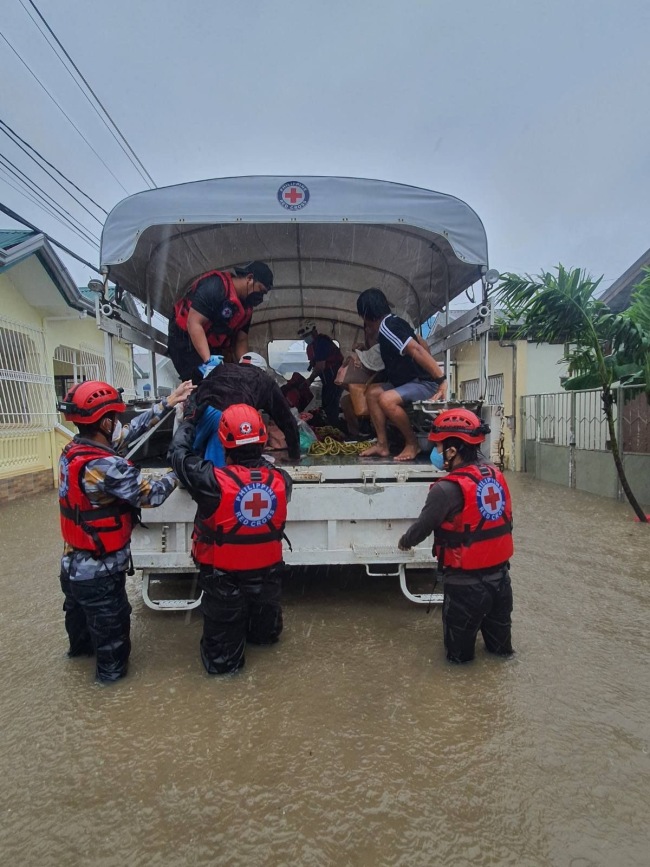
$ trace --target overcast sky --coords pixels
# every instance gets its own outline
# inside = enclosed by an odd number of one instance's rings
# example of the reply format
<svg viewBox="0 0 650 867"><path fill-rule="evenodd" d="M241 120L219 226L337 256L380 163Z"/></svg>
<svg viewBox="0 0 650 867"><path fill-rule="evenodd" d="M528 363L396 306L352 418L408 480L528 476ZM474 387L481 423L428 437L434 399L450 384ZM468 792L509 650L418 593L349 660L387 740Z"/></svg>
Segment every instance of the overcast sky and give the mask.
<svg viewBox="0 0 650 867"><path fill-rule="evenodd" d="M252 174L365 176L412 184L459 196L475 209L486 226L492 267L533 273L559 263L586 268L608 285L650 246L648 207L650 200L650 2L644 0L364 0L140 0L34 0L159 186L210 177ZM2 118L107 209L145 186L49 48L23 8L29 0L2 0L2 30L9 42L53 94L121 182L122 187L96 157L4 41L0 41L0 79L3 83ZM0 171L0 200L95 263L99 252L68 231L9 186ZM97 235L101 227L72 203L1 135L0 151L61 200ZM66 262L80 284L90 276L88 269ZM0 214L0 227L11 224Z"/></svg>

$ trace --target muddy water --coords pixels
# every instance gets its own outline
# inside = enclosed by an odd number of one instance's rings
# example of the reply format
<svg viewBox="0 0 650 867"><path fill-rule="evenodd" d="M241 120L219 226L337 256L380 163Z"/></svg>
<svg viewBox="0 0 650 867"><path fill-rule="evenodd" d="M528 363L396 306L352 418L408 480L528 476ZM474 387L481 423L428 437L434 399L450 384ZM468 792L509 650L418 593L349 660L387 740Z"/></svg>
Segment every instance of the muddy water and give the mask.
<svg viewBox="0 0 650 867"><path fill-rule="evenodd" d="M249 649L245 671L231 679L209 679L198 658L199 616L153 612L144 608L132 583L134 649L130 677L112 688L94 685L91 660L67 660L57 572L58 540L54 497L46 494L0 508L2 606L0 845L3 864L26 865L410 865L647 865L650 798L648 651L650 528L633 523L628 507L517 476L512 481L516 520L514 660L502 661L479 653L473 665L453 669L443 661L440 615L403 600L393 579L368 579L355 572L332 571L293 578L285 591L285 633L278 647Z"/></svg>

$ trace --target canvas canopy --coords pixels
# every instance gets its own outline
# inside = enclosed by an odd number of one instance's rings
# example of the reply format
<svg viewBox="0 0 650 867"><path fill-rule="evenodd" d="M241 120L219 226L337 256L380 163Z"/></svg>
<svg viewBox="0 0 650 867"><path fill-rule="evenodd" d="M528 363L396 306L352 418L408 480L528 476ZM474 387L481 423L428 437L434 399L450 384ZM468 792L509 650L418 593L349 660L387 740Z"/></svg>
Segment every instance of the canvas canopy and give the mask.
<svg viewBox="0 0 650 867"><path fill-rule="evenodd" d="M401 184L356 178L254 176L206 180L143 192L123 200L109 214L102 234L101 265L107 267L110 279L166 316L194 278L209 269L226 270L255 259L267 262L274 272L274 289L255 312L250 335L251 347L263 351L270 340L294 338L300 319L315 319L321 331L335 337L345 349L360 337L360 321L356 311L357 294L373 285L383 290L396 311L419 325L478 280L488 265L486 235L480 219L468 205L452 196Z"/></svg>

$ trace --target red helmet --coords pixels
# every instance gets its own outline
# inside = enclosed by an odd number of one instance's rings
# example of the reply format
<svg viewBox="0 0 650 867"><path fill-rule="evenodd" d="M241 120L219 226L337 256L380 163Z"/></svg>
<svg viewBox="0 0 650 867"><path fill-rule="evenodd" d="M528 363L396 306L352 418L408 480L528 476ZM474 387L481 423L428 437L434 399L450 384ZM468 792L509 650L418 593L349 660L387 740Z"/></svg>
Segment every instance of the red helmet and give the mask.
<svg viewBox="0 0 650 867"><path fill-rule="evenodd" d="M233 404L224 411L220 420L218 431L219 438L224 447L228 449L250 444L265 444L268 438L266 428L258 410L246 404Z"/></svg>
<svg viewBox="0 0 650 867"><path fill-rule="evenodd" d="M79 424L92 424L107 414L112 412L121 413L127 408L122 399L121 391L103 381L86 381L73 386L62 401L58 405L58 409L63 413L66 420Z"/></svg>
<svg viewBox="0 0 650 867"><path fill-rule="evenodd" d="M489 426L481 421L473 412L460 408L446 410L442 412L434 419L428 439L434 442L441 442L448 438L453 437L471 444L477 444L483 442L486 434L490 432Z"/></svg>

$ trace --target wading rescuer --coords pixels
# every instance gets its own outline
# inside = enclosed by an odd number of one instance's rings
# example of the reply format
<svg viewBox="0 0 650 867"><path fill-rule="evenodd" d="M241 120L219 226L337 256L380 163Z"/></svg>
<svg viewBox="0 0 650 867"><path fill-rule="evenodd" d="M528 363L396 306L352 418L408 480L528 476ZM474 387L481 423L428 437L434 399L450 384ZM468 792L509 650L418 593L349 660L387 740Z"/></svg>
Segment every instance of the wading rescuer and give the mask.
<svg viewBox="0 0 650 867"><path fill-rule="evenodd" d="M201 605L204 621L200 647L203 664L208 674L224 674L238 671L245 664L245 642L266 646L277 642L283 627L281 601L282 541L292 483L288 475L265 461L261 456L268 435L259 412L246 404L235 404L224 410L219 422L218 433L226 454L226 466L219 469L190 450L195 434L194 424L186 421L177 430L168 456L172 466L197 503L192 554L199 568L199 583L203 593Z"/></svg>
<svg viewBox="0 0 650 867"><path fill-rule="evenodd" d="M234 269L234 276L224 271L213 270L201 275L194 280L183 297L175 303L173 316L169 319L168 340L168 354L182 380L193 379L197 385L209 369L213 358L224 356L229 361L238 361L248 350L248 333L254 308L263 302L265 295L273 286L273 273L265 262L255 261Z"/></svg>
<svg viewBox="0 0 650 867"><path fill-rule="evenodd" d="M513 601L508 562L513 552L511 498L503 473L484 461L478 447L490 430L474 413L464 409L452 409L441 412L434 421L429 439L435 443L430 462L439 469L448 469L448 475L432 484L424 507L418 519L399 540L399 550L409 550L434 532L434 546L444 587L442 618L447 659L458 664L474 659L476 637L480 629L488 652L509 657L513 652L511 641L511 616Z"/></svg>
<svg viewBox="0 0 650 867"><path fill-rule="evenodd" d="M130 607L125 588L126 574L130 567L130 538L139 508L161 505L176 487L177 477L171 472L158 481L147 481L130 461L119 455L148 428L158 423L166 410L183 400L193 388L191 381L184 383L170 396L139 416L129 425L120 425L116 416L126 409L120 392L106 382L88 381L73 386L59 406L65 417L77 426L78 433L62 452L59 463L59 499L64 550L61 565L60 581L64 596L65 624L70 644L69 657L96 655L96 678L104 683L114 681L126 675L130 650Z"/></svg>

